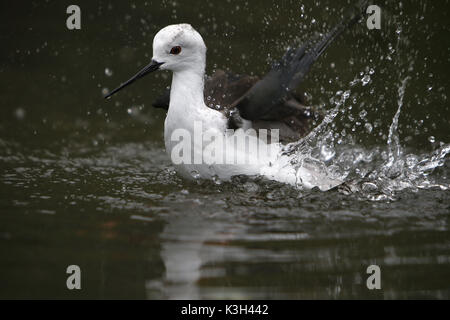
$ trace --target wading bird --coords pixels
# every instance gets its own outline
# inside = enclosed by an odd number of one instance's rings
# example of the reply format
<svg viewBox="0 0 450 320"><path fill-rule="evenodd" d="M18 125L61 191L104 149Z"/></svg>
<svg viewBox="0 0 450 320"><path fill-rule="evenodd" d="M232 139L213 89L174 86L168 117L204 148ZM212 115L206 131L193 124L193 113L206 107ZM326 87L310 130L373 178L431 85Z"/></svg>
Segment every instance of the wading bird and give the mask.
<svg viewBox="0 0 450 320"><path fill-rule="evenodd" d="M289 165L289 158L283 155L283 144L296 142L311 130L311 120L314 114L294 92L303 80L313 64L342 32L357 22L365 10L364 1L329 32L319 37L314 37L298 48L290 48L265 76L260 78L217 71L210 77L205 80L206 46L201 35L189 24L170 25L158 31L153 41L153 56L151 62L134 76L104 97L108 98L133 82L157 70L169 70L173 72L171 89L154 102L155 107L167 109L164 130L164 135L166 150L174 162L174 153L179 152L178 145L181 139L173 139L180 128L194 137L195 126L200 124L202 133L207 130L212 131L221 143L211 156L216 160L222 156L237 160L241 154L248 161L244 163L212 161L205 159L205 144L189 139L189 150L183 149L183 153L192 152L184 163L175 163L177 170L186 177L207 178L217 177L226 180L235 175L262 175L282 182L309 187L318 186L322 189L329 189L341 183L326 176L311 178L318 170L300 170ZM264 142L271 152L253 154L248 145L239 147L232 143L235 139L235 134L230 133L230 128L240 133L251 128L260 133L262 129L277 130L278 143ZM257 135L248 135L250 146L261 142Z"/></svg>

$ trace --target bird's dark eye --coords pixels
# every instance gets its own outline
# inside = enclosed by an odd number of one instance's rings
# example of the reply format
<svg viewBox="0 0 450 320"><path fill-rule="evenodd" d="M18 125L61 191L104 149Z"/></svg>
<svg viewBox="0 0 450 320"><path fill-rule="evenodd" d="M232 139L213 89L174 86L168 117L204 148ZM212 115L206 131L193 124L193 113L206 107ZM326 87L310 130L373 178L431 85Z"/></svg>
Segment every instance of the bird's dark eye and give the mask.
<svg viewBox="0 0 450 320"><path fill-rule="evenodd" d="M179 46L175 46L174 48L173 46L170 52L170 54L178 55L181 51L181 47Z"/></svg>

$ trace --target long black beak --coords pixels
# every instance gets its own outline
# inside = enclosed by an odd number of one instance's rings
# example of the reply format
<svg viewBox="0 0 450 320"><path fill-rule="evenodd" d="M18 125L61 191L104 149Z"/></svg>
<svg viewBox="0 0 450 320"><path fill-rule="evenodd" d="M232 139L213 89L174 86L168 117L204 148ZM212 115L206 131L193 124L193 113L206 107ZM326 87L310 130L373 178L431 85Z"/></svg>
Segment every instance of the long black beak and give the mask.
<svg viewBox="0 0 450 320"><path fill-rule="evenodd" d="M141 70L129 80L123 83L118 87L110 92L105 96L105 100L106 99L132 83L148 74L159 69L159 68L163 63L152 60L150 64L145 67Z"/></svg>

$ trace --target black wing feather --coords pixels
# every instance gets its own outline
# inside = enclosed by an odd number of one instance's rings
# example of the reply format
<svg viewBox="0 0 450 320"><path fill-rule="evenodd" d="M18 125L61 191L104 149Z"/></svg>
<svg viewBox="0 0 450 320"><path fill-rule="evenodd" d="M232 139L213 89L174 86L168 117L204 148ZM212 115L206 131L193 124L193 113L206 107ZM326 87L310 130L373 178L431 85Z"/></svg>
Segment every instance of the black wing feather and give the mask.
<svg viewBox="0 0 450 320"><path fill-rule="evenodd" d="M359 20L366 9L367 1L363 0L358 4L357 9L342 21L334 28L318 40L315 38L309 40L303 45L296 49L289 49L280 61L274 65L269 73L259 81L242 97L232 105L237 108L244 119L251 120L261 119L273 109L280 105L289 98L291 92L296 89L303 80L314 63L340 34Z"/></svg>

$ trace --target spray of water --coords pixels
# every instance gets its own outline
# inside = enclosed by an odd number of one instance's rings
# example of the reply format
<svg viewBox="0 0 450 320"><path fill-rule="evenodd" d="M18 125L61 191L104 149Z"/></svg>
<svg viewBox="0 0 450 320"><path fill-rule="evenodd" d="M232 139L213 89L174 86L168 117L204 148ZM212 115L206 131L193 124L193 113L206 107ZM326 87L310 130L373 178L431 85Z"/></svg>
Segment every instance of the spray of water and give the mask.
<svg viewBox="0 0 450 320"><path fill-rule="evenodd" d="M354 106L358 104L352 92L360 85L365 93L375 71L371 68L367 68L356 76L348 85L347 90L338 91L332 100L333 106L328 112L320 124L302 140L284 147L282 157L287 159L285 167L293 168L296 173L296 184L299 189L317 187L324 191L337 186L342 192L362 195L365 199L378 200L394 199L397 192L407 189L417 190L425 188L439 188L445 190L450 189L450 184L447 179L431 174L445 164L450 151L450 144L441 143L440 147L430 153L422 154L408 153L403 146L398 132L399 122L403 111L409 107L404 101L405 93L412 78L412 73L417 55L411 52L411 43L399 25L395 32L397 39L396 45L389 44L389 54L387 58L390 64L394 63L399 71L397 95L397 109L389 128L386 144L373 147L355 145L355 132L350 133L345 130L338 132L336 124L338 115L345 115L351 108L350 98ZM366 123L364 127L370 135L373 130L372 124ZM357 122L351 115L347 114L351 122ZM368 113L363 109L364 117Z"/></svg>
<svg viewBox="0 0 450 320"><path fill-rule="evenodd" d="M445 165L446 158L450 151L450 144L444 144L430 154L407 154L402 146L398 132L399 121L404 105L404 97L410 77L406 76L400 82L398 90L398 108L391 123L386 145L372 148L364 148L350 143L344 146L339 146L335 144L336 136L334 129L330 128L337 115L345 112L346 102L351 95L351 91L339 92L340 98L335 101L335 105L328 113L320 125L301 141L287 146L284 151L284 156L290 157L290 166L294 166L297 172L297 184L298 188L315 186L323 190L338 186L341 191L347 193L358 193L371 200L393 200L397 192L406 189L414 190L435 187L447 191L450 187L448 182L438 182L430 175L434 170ZM351 86L355 86L355 82L365 86L364 79L358 81L352 81ZM347 141L351 141L351 137L347 137ZM305 169L313 175L306 173Z"/></svg>

